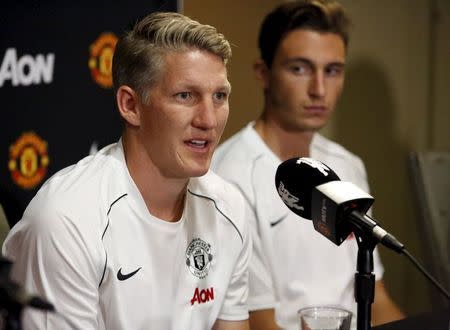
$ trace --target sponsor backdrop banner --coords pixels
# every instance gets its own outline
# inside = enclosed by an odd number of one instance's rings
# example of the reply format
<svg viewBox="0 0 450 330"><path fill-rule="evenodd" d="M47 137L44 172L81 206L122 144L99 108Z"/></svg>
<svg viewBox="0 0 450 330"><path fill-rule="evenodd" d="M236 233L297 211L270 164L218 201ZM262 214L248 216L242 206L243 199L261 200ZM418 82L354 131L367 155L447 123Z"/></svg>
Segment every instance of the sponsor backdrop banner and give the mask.
<svg viewBox="0 0 450 330"><path fill-rule="evenodd" d="M57 171L71 164L105 146L118 140L121 132L121 123L115 103L111 75L111 62L117 38L125 29L129 29L137 19L152 11L177 11L177 0L98 1L65 3L47 0L43 1L6 1L0 3L0 98L1 102L0 157L0 203L4 209L11 226L21 218L24 209L44 181Z"/></svg>

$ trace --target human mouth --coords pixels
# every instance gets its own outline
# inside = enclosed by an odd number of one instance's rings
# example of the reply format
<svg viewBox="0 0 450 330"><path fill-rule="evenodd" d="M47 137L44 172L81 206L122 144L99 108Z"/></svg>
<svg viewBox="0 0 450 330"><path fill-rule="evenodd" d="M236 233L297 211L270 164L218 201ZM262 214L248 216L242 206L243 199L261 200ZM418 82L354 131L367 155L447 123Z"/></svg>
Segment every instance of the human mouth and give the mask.
<svg viewBox="0 0 450 330"><path fill-rule="evenodd" d="M189 144L193 146L194 147L202 148L203 147L206 145L207 141L203 140L189 140L188 143Z"/></svg>
<svg viewBox="0 0 450 330"><path fill-rule="evenodd" d="M197 151L205 151L210 143L208 140L198 139L190 139L192 140L187 140L185 143L191 148L196 150Z"/></svg>
<svg viewBox="0 0 450 330"><path fill-rule="evenodd" d="M309 106L305 106L305 109L310 110L319 110L324 111L326 110L326 106L322 105L311 105Z"/></svg>
<svg viewBox="0 0 450 330"><path fill-rule="evenodd" d="M322 114L327 111L327 107L325 106L315 105L311 105L313 106L306 106L305 109L308 113L313 114Z"/></svg>

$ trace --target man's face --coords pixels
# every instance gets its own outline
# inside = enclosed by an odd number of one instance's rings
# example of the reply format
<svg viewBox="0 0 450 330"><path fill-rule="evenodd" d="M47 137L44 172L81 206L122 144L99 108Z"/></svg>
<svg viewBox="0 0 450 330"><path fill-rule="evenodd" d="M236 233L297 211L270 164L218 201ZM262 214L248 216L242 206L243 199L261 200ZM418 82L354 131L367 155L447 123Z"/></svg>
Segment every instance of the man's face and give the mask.
<svg viewBox="0 0 450 330"><path fill-rule="evenodd" d="M229 109L228 100L230 92L230 85L227 79L227 73L225 65L220 57L203 50L192 49L182 52L171 52L166 55L160 78L149 90L148 103L142 104L140 134L140 141L150 159L164 176L174 178L186 178L200 176L208 171L212 154L219 141L224 129L228 117Z"/></svg>
<svg viewBox="0 0 450 330"><path fill-rule="evenodd" d="M272 65L267 74L265 81L266 100L270 113L285 130L292 131L315 131L323 127L327 122L335 107L342 90L344 81L345 44L339 35L331 33L320 33L312 30L298 29L290 32L282 39L275 54Z"/></svg>

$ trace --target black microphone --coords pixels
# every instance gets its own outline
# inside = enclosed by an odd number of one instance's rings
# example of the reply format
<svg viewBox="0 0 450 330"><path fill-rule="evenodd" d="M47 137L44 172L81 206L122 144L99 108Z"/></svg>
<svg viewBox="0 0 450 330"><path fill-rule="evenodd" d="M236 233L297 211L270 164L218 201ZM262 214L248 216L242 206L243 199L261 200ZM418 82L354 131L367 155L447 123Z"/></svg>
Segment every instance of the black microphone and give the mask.
<svg viewBox="0 0 450 330"><path fill-rule="evenodd" d="M279 195L290 210L303 218L312 220L315 229L338 246L354 231L361 235L369 235L389 248L401 253L405 246L379 226L378 222L365 214L372 205L374 198L350 182L343 182L331 168L315 159L303 157L304 158L293 158L285 161L279 165L275 177L276 188Z"/></svg>

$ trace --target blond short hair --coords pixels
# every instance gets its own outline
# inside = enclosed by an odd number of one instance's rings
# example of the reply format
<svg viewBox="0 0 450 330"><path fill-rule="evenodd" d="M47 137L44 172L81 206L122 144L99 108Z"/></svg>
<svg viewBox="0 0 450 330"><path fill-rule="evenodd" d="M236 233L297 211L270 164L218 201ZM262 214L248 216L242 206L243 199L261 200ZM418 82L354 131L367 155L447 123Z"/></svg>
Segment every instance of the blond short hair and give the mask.
<svg viewBox="0 0 450 330"><path fill-rule="evenodd" d="M180 52L195 49L206 50L220 57L225 65L231 56L231 48L229 43L222 34L217 32L215 27L208 25L204 25L181 14L172 12L156 12L146 16L135 24L132 30L124 34L117 43L113 59L112 72L115 91L122 85L126 85L134 89L145 103L147 96L147 89L158 80L162 71L165 55L170 52Z"/></svg>

